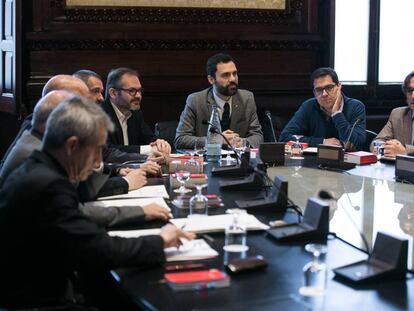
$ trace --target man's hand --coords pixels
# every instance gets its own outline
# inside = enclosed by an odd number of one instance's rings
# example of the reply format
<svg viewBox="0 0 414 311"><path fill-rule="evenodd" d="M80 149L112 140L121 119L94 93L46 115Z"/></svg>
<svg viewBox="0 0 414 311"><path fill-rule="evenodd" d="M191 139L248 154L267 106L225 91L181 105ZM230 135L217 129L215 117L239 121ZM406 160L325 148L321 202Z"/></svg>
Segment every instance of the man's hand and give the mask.
<svg viewBox="0 0 414 311"><path fill-rule="evenodd" d="M342 86L340 83L337 87L336 97L334 105L333 105L331 113L333 114L334 113L340 110L342 102L342 94L341 92Z"/></svg>
<svg viewBox="0 0 414 311"><path fill-rule="evenodd" d="M327 138L323 140L323 144L334 145L336 145L341 146L341 142L336 138Z"/></svg>
<svg viewBox="0 0 414 311"><path fill-rule="evenodd" d="M155 162L159 164L165 164L166 162L166 156L162 153L158 151L153 151L150 157L148 157L148 160L151 161Z"/></svg>
<svg viewBox="0 0 414 311"><path fill-rule="evenodd" d="M160 235L164 242L164 246L165 248L170 247L174 247L172 246L178 247L183 244L179 238L183 238L191 240L195 238L195 234L193 233L183 231L179 229L175 226L171 224L167 224L167 225L161 228L161 232Z"/></svg>
<svg viewBox="0 0 414 311"><path fill-rule="evenodd" d="M129 191L137 189L143 187L147 182L146 174L144 170L139 169L135 169L130 172L124 177L123 177L128 183L129 187Z"/></svg>
<svg viewBox="0 0 414 311"><path fill-rule="evenodd" d="M406 148L397 140L396 139L392 139L385 142L384 147L384 156L389 157L394 157L399 154L407 154Z"/></svg>
<svg viewBox="0 0 414 311"><path fill-rule="evenodd" d="M161 166L156 163L152 161L148 161L142 164L141 163L140 169L144 170L147 174L148 175L156 176L160 176L161 174Z"/></svg>
<svg viewBox="0 0 414 311"><path fill-rule="evenodd" d="M119 169L118 175L119 173L119 175L124 177L125 176L132 171L133 171L133 169L128 167L124 168Z"/></svg>
<svg viewBox="0 0 414 311"><path fill-rule="evenodd" d="M158 151L164 154L165 155L169 155L171 152L171 148L170 144L166 141L162 139L158 139L154 142L150 143L150 146L154 149L152 150Z"/></svg>
<svg viewBox="0 0 414 311"><path fill-rule="evenodd" d="M222 134L231 142L233 138L239 137L241 136L237 133L232 131L233 130L227 129L229 130L224 131Z"/></svg>
<svg viewBox="0 0 414 311"><path fill-rule="evenodd" d="M166 221L171 218L171 213L165 208L154 203L152 203L143 207L144 214L145 216L145 220L149 220L160 219Z"/></svg>

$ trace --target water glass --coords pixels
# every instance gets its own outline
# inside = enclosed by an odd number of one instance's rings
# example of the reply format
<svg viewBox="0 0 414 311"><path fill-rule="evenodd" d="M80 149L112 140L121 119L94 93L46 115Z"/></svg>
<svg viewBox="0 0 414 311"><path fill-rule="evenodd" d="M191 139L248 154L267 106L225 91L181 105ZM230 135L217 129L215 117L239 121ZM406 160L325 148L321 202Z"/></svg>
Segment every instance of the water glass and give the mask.
<svg viewBox="0 0 414 311"><path fill-rule="evenodd" d="M192 197L189 202L189 206L190 210L189 213L189 217L202 216L207 216L208 214L208 199L206 196L202 195L202 188L206 187L208 185L206 184L198 184L197 186L196 184L197 194Z"/></svg>
<svg viewBox="0 0 414 311"><path fill-rule="evenodd" d="M381 140L376 140L373 142L374 152L376 154L378 162L380 160L383 155L384 157L384 148L385 142Z"/></svg>
<svg viewBox="0 0 414 311"><path fill-rule="evenodd" d="M203 157L206 151L206 138L204 137L198 137L195 143L194 150L196 155L200 157Z"/></svg>
<svg viewBox="0 0 414 311"><path fill-rule="evenodd" d="M327 281L327 271L326 264L320 260L320 255L327 253L327 246L323 244L308 244L305 246L305 250L313 254L313 261L308 263L303 267L304 279L305 285L299 289L299 293L304 296L320 296L324 295L326 289Z"/></svg>
<svg viewBox="0 0 414 311"><path fill-rule="evenodd" d="M294 159L303 159L303 155L302 157L303 151L303 147L300 143L300 138L304 137L302 136L304 135L292 135L296 140L294 144L291 147L291 158Z"/></svg>
<svg viewBox="0 0 414 311"><path fill-rule="evenodd" d="M184 194L190 192L191 192L191 190L186 188L184 183L190 179L190 173L189 171L181 170L179 171L175 173L176 175L177 180L181 183L181 186L177 189L176 189L173 191L177 193Z"/></svg>
<svg viewBox="0 0 414 311"><path fill-rule="evenodd" d="M225 245L223 248L224 251L229 252L245 252L248 250L248 246L246 244L247 236L247 232L246 228L240 221L240 220L246 212L245 210L237 209L230 209L225 212L232 214L233 220L231 224L225 228Z"/></svg>

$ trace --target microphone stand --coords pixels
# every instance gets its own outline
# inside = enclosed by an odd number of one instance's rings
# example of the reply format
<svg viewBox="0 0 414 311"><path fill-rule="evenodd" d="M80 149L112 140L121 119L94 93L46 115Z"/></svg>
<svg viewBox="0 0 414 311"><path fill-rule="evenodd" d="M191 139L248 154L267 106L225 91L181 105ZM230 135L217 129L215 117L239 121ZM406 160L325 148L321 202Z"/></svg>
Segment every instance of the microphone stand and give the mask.
<svg viewBox="0 0 414 311"><path fill-rule="evenodd" d="M271 118L271 115L270 111L266 111L265 113L269 120L269 122L271 129L273 140L273 142L277 142L277 141L273 125L273 122Z"/></svg>
<svg viewBox="0 0 414 311"><path fill-rule="evenodd" d="M237 164L236 166L218 167L214 167L211 171L212 175L217 176L245 176L252 172L249 164L244 165L242 159L226 137L216 126L207 120L203 120L202 123L210 125L210 132L215 133L219 135L223 138L230 148L234 153L236 157Z"/></svg>

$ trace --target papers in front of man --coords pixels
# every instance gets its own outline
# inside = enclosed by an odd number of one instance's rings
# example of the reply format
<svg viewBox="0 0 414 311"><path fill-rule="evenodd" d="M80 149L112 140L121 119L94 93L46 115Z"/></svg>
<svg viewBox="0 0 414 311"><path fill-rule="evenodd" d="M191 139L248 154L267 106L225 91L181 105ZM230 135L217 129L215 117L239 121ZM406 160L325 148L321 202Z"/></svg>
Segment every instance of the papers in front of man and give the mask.
<svg viewBox="0 0 414 311"><path fill-rule="evenodd" d="M151 186L145 186L141 188L136 190L130 191L126 194L117 195L99 198L99 200L125 199L136 198L151 198L156 197L169 199L169 196L166 189L164 185L153 185Z"/></svg>
<svg viewBox="0 0 414 311"><path fill-rule="evenodd" d="M213 258L218 256L218 252L212 248L210 246L205 240L201 239L196 239L194 240L183 240L183 244L179 247L172 247L164 249L165 254L166 256L167 262L183 261L194 260L199 260Z"/></svg>
<svg viewBox="0 0 414 311"><path fill-rule="evenodd" d="M84 203L85 207L92 206L109 207L114 206L118 207L127 206L139 206L143 207L150 204L154 203L162 207L163 207L169 211L171 210L163 198L155 197L154 198L150 198L130 199L122 199L104 200L89 202Z"/></svg>
<svg viewBox="0 0 414 311"><path fill-rule="evenodd" d="M183 230L198 233L218 232L223 231L233 222L233 216L230 214L222 214L224 215L203 216L184 218L171 219L170 222L177 226L179 228L183 228ZM254 216L249 214L243 214L239 216L238 222L246 227L247 230L266 230L270 227L262 223ZM139 230L117 231L108 232L110 235L124 237L136 237L151 234L159 234L160 229L149 229L152 230L159 230L157 231Z"/></svg>

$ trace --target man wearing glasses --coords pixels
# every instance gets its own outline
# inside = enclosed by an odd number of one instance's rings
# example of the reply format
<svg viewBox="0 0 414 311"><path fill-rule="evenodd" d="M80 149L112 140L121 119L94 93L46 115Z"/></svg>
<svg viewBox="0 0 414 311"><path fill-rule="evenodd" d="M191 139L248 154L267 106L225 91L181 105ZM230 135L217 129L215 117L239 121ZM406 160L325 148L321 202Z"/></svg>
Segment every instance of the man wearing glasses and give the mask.
<svg viewBox="0 0 414 311"><path fill-rule="evenodd" d="M292 140L292 135L304 135L299 141L308 143L312 147L316 147L320 144L342 145L347 144L347 149L352 149L361 150L365 142L365 131L366 125L365 107L363 103L355 99L346 97L341 91L341 87L336 72L330 68L319 68L314 71L311 76L311 81L313 85L313 92L315 97L304 102L283 130L280 137L280 141L287 141Z"/></svg>
<svg viewBox="0 0 414 311"><path fill-rule="evenodd" d="M413 122L414 116L414 71L408 74L403 83L402 90L406 97L407 107L399 107L392 110L388 122L374 140L381 140L385 141L384 148L384 156L390 157L394 157L398 154L413 154L414 152L413 140L414 136L413 132L414 130Z"/></svg>
<svg viewBox="0 0 414 311"><path fill-rule="evenodd" d="M140 108L142 97L144 90L141 85L138 73L134 70L127 68L118 68L111 71L108 76L106 87L106 97L102 107L110 117L115 125L115 131L108 134L108 144L123 151L130 152L138 152L143 154L147 154L153 151L158 151L166 155L171 152L171 146L164 140L156 138L153 132L145 122Z"/></svg>

